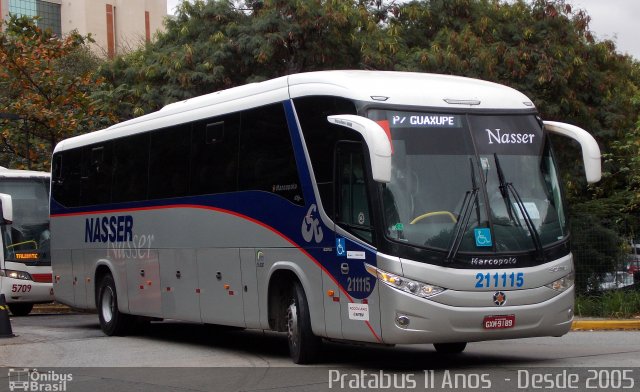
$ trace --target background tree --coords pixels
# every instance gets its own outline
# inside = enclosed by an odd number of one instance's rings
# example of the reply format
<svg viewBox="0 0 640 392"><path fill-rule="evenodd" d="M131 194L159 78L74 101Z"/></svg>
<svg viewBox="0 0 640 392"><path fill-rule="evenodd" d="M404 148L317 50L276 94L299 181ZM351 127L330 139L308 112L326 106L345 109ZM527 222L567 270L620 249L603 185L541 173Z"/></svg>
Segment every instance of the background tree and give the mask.
<svg viewBox="0 0 640 392"><path fill-rule="evenodd" d="M6 23L4 31L0 33L0 112L19 117L20 121L0 120L0 164L17 168L29 168L49 170L51 153L56 143L65 138L100 128L115 120L112 114L101 106L90 97L92 90L103 83L102 79L93 77L97 61L83 45L88 38L73 33L64 38L58 38L49 31L43 31L35 25L34 20L26 17L11 16Z"/></svg>
<svg viewBox="0 0 640 392"><path fill-rule="evenodd" d="M431 0L408 3L400 8L399 17L392 20L391 25L397 25L407 47L405 60L397 67L400 69L463 75L502 83L520 90L532 99L544 119L573 123L590 131L597 139L604 151L610 151L613 141L623 138L633 129L638 106L632 99L640 82L639 66L632 58L617 53L613 41L596 42L589 28L589 16L583 11L576 11L563 0L548 1L544 0L505 2L493 0ZM571 197L583 200L588 197L580 170L579 155L565 143L556 143L556 150L564 159L565 179ZM610 159L605 167L605 179L597 190L599 194L606 196L628 185L629 179Z"/></svg>
<svg viewBox="0 0 640 392"><path fill-rule="evenodd" d="M383 26L388 10L394 5L385 5L381 1L325 0L271 0L238 2L197 0L180 4L174 18L166 20L165 29L155 41L144 48L118 58L103 68L102 73L111 83L102 98L116 103L120 118L128 118L155 110L171 102L243 84L260 81L293 73L329 69L364 68L392 68L393 57L386 56L386 52L398 51L397 42Z"/></svg>

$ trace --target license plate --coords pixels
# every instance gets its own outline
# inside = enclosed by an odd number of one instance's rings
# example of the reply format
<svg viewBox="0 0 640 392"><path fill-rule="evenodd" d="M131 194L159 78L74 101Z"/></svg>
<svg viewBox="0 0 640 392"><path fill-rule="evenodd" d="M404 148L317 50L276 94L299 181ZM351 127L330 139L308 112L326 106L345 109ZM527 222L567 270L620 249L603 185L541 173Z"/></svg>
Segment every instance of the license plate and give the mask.
<svg viewBox="0 0 640 392"><path fill-rule="evenodd" d="M493 315L491 316L485 316L483 321L483 325L484 329L502 329L511 328L515 326L515 315Z"/></svg>

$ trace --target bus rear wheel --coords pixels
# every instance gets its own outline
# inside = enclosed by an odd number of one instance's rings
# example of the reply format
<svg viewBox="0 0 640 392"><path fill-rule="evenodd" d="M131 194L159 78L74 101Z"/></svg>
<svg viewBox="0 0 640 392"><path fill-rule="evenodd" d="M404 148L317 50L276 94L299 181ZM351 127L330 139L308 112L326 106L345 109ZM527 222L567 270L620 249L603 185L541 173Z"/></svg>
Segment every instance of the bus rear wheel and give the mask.
<svg viewBox="0 0 640 392"><path fill-rule="evenodd" d="M26 316L31 312L33 308L33 304L29 303L10 303L12 304L8 304L9 309L11 312L13 316Z"/></svg>
<svg viewBox="0 0 640 392"><path fill-rule="evenodd" d="M312 363L317 357L320 349L321 339L313 334L311 327L309 308L303 288L299 282L295 282L293 286L290 301L286 310L287 332L288 343L290 355L294 363L299 364Z"/></svg>
<svg viewBox="0 0 640 392"><path fill-rule="evenodd" d="M104 333L109 336L122 336L129 332L133 320L133 316L126 314L120 312L118 307L117 298L117 294L114 280L111 274L107 274L102 279L99 285L98 298L98 312L101 328Z"/></svg>
<svg viewBox="0 0 640 392"><path fill-rule="evenodd" d="M435 343L433 344L435 348L438 353L447 354L457 354L461 353L465 350L467 343L465 342L456 342L454 343Z"/></svg>

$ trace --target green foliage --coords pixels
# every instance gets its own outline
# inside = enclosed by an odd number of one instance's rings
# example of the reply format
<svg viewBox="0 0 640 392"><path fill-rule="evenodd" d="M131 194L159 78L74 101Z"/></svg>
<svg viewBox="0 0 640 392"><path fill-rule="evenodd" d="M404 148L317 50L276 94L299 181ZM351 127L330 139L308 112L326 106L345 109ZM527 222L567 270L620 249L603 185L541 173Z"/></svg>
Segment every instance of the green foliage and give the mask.
<svg viewBox="0 0 640 392"><path fill-rule="evenodd" d="M51 32L39 29L31 18L11 16L7 22L4 31L0 32L0 111L18 119L0 120L0 140L1 164L17 168L49 169L52 150L56 143L65 138L94 130L113 121L113 117L89 97L91 93L103 80L93 78L91 71L97 60L90 55L84 45L87 38L74 33L62 38L54 37Z"/></svg>
<svg viewBox="0 0 640 392"><path fill-rule="evenodd" d="M640 291L624 290L610 291L598 296L576 296L576 315L580 317L628 318L640 317Z"/></svg>
<svg viewBox="0 0 640 392"><path fill-rule="evenodd" d="M399 18L391 23L398 24L407 45L407 57L402 69L463 75L498 82L516 88L531 97L544 119L572 123L587 129L596 137L604 151L609 151L613 141L626 135L633 129L636 119L630 113L638 113L638 106L632 100L640 83L639 66L631 58L618 54L612 41L596 42L588 28L589 18L583 11L574 11L569 4L561 0L551 1L541 0L506 3L494 0L433 0L411 3L402 8ZM580 155L564 143L555 146L563 163L565 177L571 197L583 200L585 184L579 163ZM611 192L627 186L628 178L620 173L618 162L607 161L604 180L597 190L601 196L609 196Z"/></svg>
<svg viewBox="0 0 640 392"><path fill-rule="evenodd" d="M640 221L627 211L634 198L634 193L627 191L621 191L613 196L606 198L595 199L582 203L571 205L571 219L572 250L577 273L576 278L576 288L579 293L586 293L600 286L605 274L621 270L625 257L628 252L628 246L625 240L640 229Z"/></svg>
<svg viewBox="0 0 640 392"><path fill-rule="evenodd" d="M637 213L640 209L640 114L635 118L636 122L635 127L624 133L619 138L615 138L611 143L611 148L603 154L603 159L611 166L615 166L618 171L607 173L608 176L619 178L624 178L625 189L633 194L625 207L624 211ZM640 92L636 86L636 92L632 101L636 108L640 105ZM632 113L639 113L638 108ZM633 233L640 233L637 229Z"/></svg>
<svg viewBox="0 0 640 392"><path fill-rule="evenodd" d="M597 220L590 216L577 215L573 218L571 226L572 240L572 249L576 271L576 290L580 293L586 293L599 287L606 273L618 270L624 261L623 241L617 232L607 227Z"/></svg>
<svg viewBox="0 0 640 392"><path fill-rule="evenodd" d="M243 84L260 81L297 72L327 69L358 68L361 60L360 48L364 45L361 36L384 35L366 8L352 1L338 1L265 0L250 2L239 8L229 1L204 1L184 2L178 7L175 18L167 20L165 32L159 35L157 41L140 50L118 58L103 68L102 73L112 84L103 98L115 97L118 111L123 119L156 110L168 103ZM124 86L125 91L117 92L115 86Z"/></svg>

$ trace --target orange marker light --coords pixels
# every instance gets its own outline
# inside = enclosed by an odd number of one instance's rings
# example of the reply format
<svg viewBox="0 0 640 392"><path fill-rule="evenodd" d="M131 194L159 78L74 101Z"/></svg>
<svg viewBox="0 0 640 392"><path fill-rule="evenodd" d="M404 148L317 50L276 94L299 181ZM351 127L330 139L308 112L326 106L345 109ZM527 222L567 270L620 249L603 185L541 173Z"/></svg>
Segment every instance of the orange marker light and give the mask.
<svg viewBox="0 0 640 392"><path fill-rule="evenodd" d="M329 297L333 297L335 293L334 290L329 290L328 289L327 294Z"/></svg>

